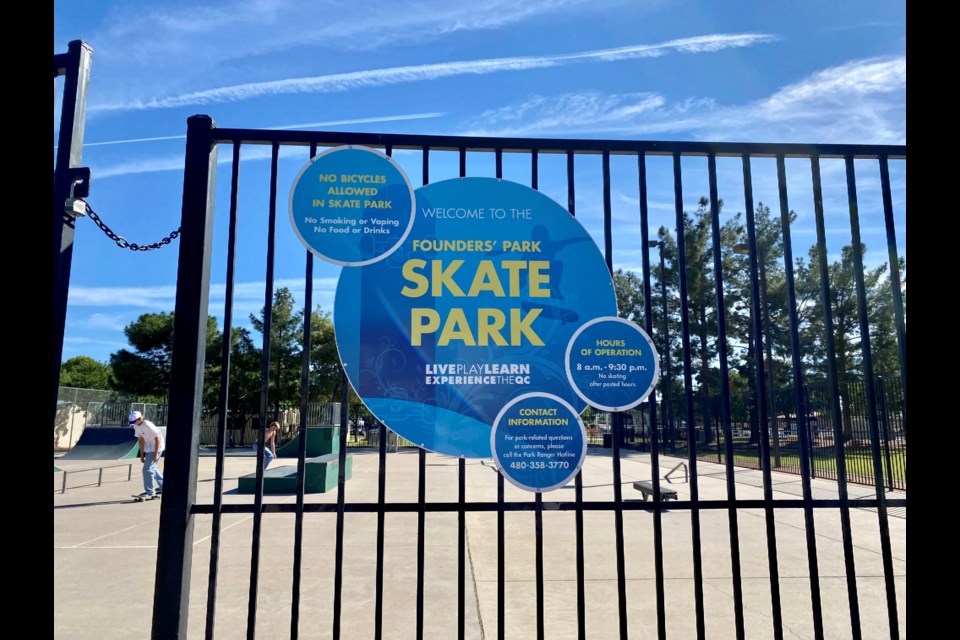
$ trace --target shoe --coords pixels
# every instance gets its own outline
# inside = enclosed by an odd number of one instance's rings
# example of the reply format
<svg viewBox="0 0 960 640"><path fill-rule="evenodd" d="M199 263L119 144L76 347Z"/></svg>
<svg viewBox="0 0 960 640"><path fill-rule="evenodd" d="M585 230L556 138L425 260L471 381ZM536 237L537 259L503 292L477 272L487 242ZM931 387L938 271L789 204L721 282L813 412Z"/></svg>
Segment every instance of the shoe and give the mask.
<svg viewBox="0 0 960 640"><path fill-rule="evenodd" d="M157 491L156 489L155 495L159 496L162 495L162 489L158 489Z"/></svg>

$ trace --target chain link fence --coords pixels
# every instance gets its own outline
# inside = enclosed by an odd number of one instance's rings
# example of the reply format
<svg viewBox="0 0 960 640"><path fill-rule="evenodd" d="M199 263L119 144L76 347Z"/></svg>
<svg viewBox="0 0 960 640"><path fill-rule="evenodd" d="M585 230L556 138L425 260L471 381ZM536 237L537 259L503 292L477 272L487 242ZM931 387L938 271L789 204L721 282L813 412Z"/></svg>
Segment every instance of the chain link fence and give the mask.
<svg viewBox="0 0 960 640"><path fill-rule="evenodd" d="M60 386L58 390L57 406L53 429L54 451L66 451L73 447L79 439L85 428L96 424L103 406L117 401L119 397L116 391L77 388Z"/></svg>

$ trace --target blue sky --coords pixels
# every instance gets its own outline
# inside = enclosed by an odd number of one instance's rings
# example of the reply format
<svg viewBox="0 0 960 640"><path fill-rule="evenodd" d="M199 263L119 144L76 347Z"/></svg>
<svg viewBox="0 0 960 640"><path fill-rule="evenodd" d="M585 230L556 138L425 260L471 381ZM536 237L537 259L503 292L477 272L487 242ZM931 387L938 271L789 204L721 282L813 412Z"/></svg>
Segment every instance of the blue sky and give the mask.
<svg viewBox="0 0 960 640"><path fill-rule="evenodd" d="M81 38L93 48L83 163L93 174L89 204L116 233L137 244L154 243L179 226L186 118L208 113L221 127L310 129L366 132L713 141L906 144L906 3L881 1L721 2L682 0L416 1L238 1L224 2L54 3L54 53L64 52L69 41ZM142 313L174 310L178 243L149 253L121 250L86 218L77 227L63 357L87 355L101 361L127 345L122 329ZM246 146L242 152L239 244L234 315L240 324L263 306L269 149ZM278 188L277 286L288 286L302 302L305 251L286 218L286 197L309 152L300 148L282 150ZM613 217L628 229L614 238L614 266L640 269L636 159L613 157ZM857 161L861 229L869 266L886 261L877 162ZM828 249L833 260L850 240L843 162L822 162ZM226 228L231 149L220 148L210 314L223 319ZM787 160L790 206L799 216L792 230L794 254L801 257L815 240L809 162ZM577 163L577 217L603 247L599 156ZM673 226L672 174L669 159L648 159L651 229ZM725 216L744 210L739 160L719 158L718 175ZM541 155L540 190L566 205L565 159ZM904 162L890 161L899 250L905 256L906 174ZM708 190L704 159L684 159L684 203L689 211ZM754 198L778 209L774 160L755 160ZM315 261L314 301L331 311L339 267ZM456 154L431 154L431 181L457 176ZM529 184L529 159L505 156L504 178ZM421 184L420 154L400 151L394 155L416 187ZM494 175L493 158L469 157L468 175Z"/></svg>

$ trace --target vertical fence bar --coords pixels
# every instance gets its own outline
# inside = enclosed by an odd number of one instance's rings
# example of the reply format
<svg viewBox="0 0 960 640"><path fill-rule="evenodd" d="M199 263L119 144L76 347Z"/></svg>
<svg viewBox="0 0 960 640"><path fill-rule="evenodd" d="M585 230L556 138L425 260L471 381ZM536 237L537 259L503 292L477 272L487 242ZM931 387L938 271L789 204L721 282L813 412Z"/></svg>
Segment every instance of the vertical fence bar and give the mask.
<svg viewBox="0 0 960 640"><path fill-rule="evenodd" d="M217 154L212 139L214 123L207 115L188 118L178 273L185 276L178 279L175 310L173 359L171 363L170 406L165 455L165 469L169 477L165 483L160 515L152 627L153 640L186 639L193 550L194 517L191 510L195 504L200 422L205 354L210 270L213 230L213 204Z"/></svg>
<svg viewBox="0 0 960 640"><path fill-rule="evenodd" d="M70 190L75 176L71 170L80 168L84 135L87 92L91 66L92 50L86 43L76 40L69 43L67 54L54 55L54 87L59 74L64 76L63 94L54 177L53 203L54 327L53 372L52 421L55 425L62 356L63 341L73 252L75 218L64 210L66 199L70 197Z"/></svg>
<svg viewBox="0 0 960 640"><path fill-rule="evenodd" d="M712 153L708 155L708 173L711 215L715 288L717 311L718 345L721 380L721 417L725 442L727 499L732 503L728 509L728 521L730 541L732 582L734 601L736 637L740 640L744 638L743 596L742 592L738 521L736 504L736 486L733 465L733 445L729 393L730 388L727 349L726 320L726 310L723 292L723 270L719 216L719 201L717 183L716 155ZM717 445L718 457L720 452L719 441Z"/></svg>
<svg viewBox="0 0 960 640"><path fill-rule="evenodd" d="M662 522L662 506L660 495L659 441L656 415L656 393L654 392L650 401L651 411L650 437L651 447L651 477L654 490L653 513L654 543L655 585L658 639L666 640L664 592ZM642 250L642 259L645 330L649 336L653 336L653 318L650 275L650 263L649 250L651 246L649 238L648 198L645 153L639 153L638 158L639 197ZM666 299L664 295L664 319L666 323ZM654 242L662 256L663 246ZM669 348L665 331L664 338L667 353ZM664 276L664 270L661 263L661 280ZM661 378L661 389L665 388ZM663 412L662 420L667 415Z"/></svg>
<svg viewBox="0 0 960 640"><path fill-rule="evenodd" d="M383 565L385 514L386 454L386 445L387 439L386 426L384 425L380 428L379 449L377 520L376 556L375 591L375 623L374 636L375 640L379 640L382 636L383 599ZM385 147L385 152L388 157L392 157L392 145L388 144Z"/></svg>
<svg viewBox="0 0 960 640"><path fill-rule="evenodd" d="M418 538L417 551L417 581L416 614L417 621L416 630L416 640L423 640L424 613L423 609L424 591L424 571L425 549L424 539L425 533L425 493L426 451L421 445L418 450ZM429 147L424 146L422 150L422 183L425 187L429 183Z"/></svg>
<svg viewBox="0 0 960 640"><path fill-rule="evenodd" d="M797 308L794 278L792 247L784 155L780 154L776 158L782 230L785 274L788 300L788 311L791 340L792 371L795 394L796 412L796 427L800 438L801 482L803 495L808 567L815 638L820 640L824 637L815 526L810 481L810 464L808 440L806 399L804 393L799 334L800 329Z"/></svg>
<svg viewBox="0 0 960 640"><path fill-rule="evenodd" d="M628 634L627 619L626 584L623 531L622 492L620 456L621 442L623 435L623 412L617 412L612 415L612 462L614 501L615 535L616 546L615 550L618 579L618 601L620 632L620 637L625 640ZM602 158L603 199L605 259L612 278L613 273L612 260L612 215L610 169L610 155L608 150L604 150Z"/></svg>
<svg viewBox="0 0 960 640"><path fill-rule="evenodd" d="M306 441L308 437L308 424L309 372L312 344L312 329L313 255L308 249L306 253L305 275L304 325L303 329L304 337L301 376L301 395L298 438L297 486L294 543L294 554L290 636L291 640L297 640L299 633L299 620L302 560L303 528L303 512L305 485L305 471ZM313 142L310 146L310 159L316 156L317 144Z"/></svg>
<svg viewBox="0 0 960 640"><path fill-rule="evenodd" d="M874 388L874 374L867 312L862 249L853 157L848 154L845 158L855 275L864 377L873 463L873 479L878 502L877 506L886 591L890 638L899 638L899 626L886 501L883 485L879 445L879 434L877 414L877 404Z"/></svg>
<svg viewBox="0 0 960 640"><path fill-rule="evenodd" d="M887 482L886 487L891 490L894 490L893 474L891 460L889 429L889 421L884 389L882 378L877 378L876 382L876 386L878 406L881 418L882 431L881 436L883 443L883 451Z"/></svg>
<svg viewBox="0 0 960 640"><path fill-rule="evenodd" d="M497 479L497 639L502 640L506 637L505 630L505 528L504 495L504 477L498 468ZM496 177L502 180L502 149L496 149Z"/></svg>
<svg viewBox="0 0 960 640"><path fill-rule="evenodd" d="M497 636L498 640L503 640L505 636L505 530L504 507L504 476L498 469L497 488L497 502L498 506L497 517L497 608L498 613Z"/></svg>
<svg viewBox="0 0 960 640"><path fill-rule="evenodd" d="M543 572L543 504L542 493L538 491L535 495L535 562L536 584L536 616L537 640L544 640L544 594L543 581L544 577Z"/></svg>
<svg viewBox="0 0 960 640"><path fill-rule="evenodd" d="M261 366L260 412L257 443L255 491L251 559L251 578L249 588L248 605L247 635L249 640L255 640L257 600L259 577L260 543L262 527L262 513L264 482L265 431L269 401L269 379L272 344L272 310L273 302L276 234L276 206L279 151L279 143L274 142L272 146L267 246L266 278L263 329L263 342Z"/></svg>
<svg viewBox="0 0 960 640"><path fill-rule="evenodd" d="M377 511L376 565L375 582L375 623L374 638L378 640L382 637L383 595L383 569L385 501L386 467L386 445L387 439L386 426L380 427L379 448L378 488Z"/></svg>
<svg viewBox="0 0 960 640"><path fill-rule="evenodd" d="M349 381L342 365L340 369L341 376L340 439L338 473L338 486L335 554L334 585L333 619L332 634L333 640L339 640L341 628L342 592L343 570L343 546L345 491L346 480L345 476L349 404Z"/></svg>
<svg viewBox="0 0 960 640"><path fill-rule="evenodd" d="M766 381L762 355L765 341L761 325L761 298L757 244L752 185L752 176L750 155L742 154L745 207L749 247L752 317L753 324L752 329L755 357L757 396L762 399L758 404L758 420L761 428L760 449L760 462L762 471L768 562L770 581L772 620L775 640L783 640L783 626L779 582L775 520L773 505L767 394Z"/></svg>
<svg viewBox="0 0 960 640"><path fill-rule="evenodd" d="M465 460L461 454L458 461L459 479L458 510L458 639L463 640L465 632L465 581L466 540L465 503ZM459 174L461 178L466 177L466 147L459 147Z"/></svg>
<svg viewBox="0 0 960 640"><path fill-rule="evenodd" d="M691 356L688 295L684 233L685 229L685 218L683 207L681 157L680 152L673 152L674 189L681 311L682 344L684 357L684 379L687 425L687 440L690 481L691 523L693 551L696 626L698 640L704 640L705 634L700 524L695 422L692 391Z"/></svg>
<svg viewBox="0 0 960 640"><path fill-rule="evenodd" d="M418 451L418 506L417 515L418 531L417 554L417 585L416 608L416 640L423 640L424 620L423 602L424 592L425 526L425 482L426 450L419 446Z"/></svg>
<svg viewBox="0 0 960 640"><path fill-rule="evenodd" d="M881 155L880 160L880 166L881 184L890 271L891 290L893 295L896 333L898 342L901 383L903 388L904 438L906 438L906 346L905 315L899 265L899 258L894 223L888 160L887 155Z"/></svg>
<svg viewBox="0 0 960 640"><path fill-rule="evenodd" d="M229 390L233 304L236 250L237 205L239 182L240 144L233 144L227 259L225 281L225 299L223 329L223 343L221 351L221 375L218 405L218 415L216 461L214 483L214 507L212 517L210 561L209 567L205 638L212 640L214 636L222 511L223 476L224 466L224 443L229 403Z"/></svg>
<svg viewBox="0 0 960 640"><path fill-rule="evenodd" d="M578 640L586 640L585 615L585 583L583 524L583 488L582 469L575 475L575 526L576 548L577 597ZM575 154L573 150L568 150L566 156L567 187L568 210L571 216L575 218Z"/></svg>
<svg viewBox="0 0 960 640"><path fill-rule="evenodd" d="M463 640L465 636L465 584L466 580L465 569L466 544L465 501L465 458L461 455L458 459L458 593L457 600L458 622L457 636L459 640Z"/></svg>

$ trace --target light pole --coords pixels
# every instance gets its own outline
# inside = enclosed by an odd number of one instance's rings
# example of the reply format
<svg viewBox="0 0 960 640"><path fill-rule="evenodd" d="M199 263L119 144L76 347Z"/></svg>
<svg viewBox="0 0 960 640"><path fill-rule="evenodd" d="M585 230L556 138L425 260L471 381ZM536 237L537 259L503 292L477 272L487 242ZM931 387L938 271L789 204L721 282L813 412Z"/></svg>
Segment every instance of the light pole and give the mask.
<svg viewBox="0 0 960 640"><path fill-rule="evenodd" d="M664 246L662 241L648 241L648 247L658 249L661 271L659 280L661 288L663 311L663 337L664 353L660 355L664 360L664 369L666 374L663 380L662 395L664 408L661 412L663 421L672 440L672 412L669 399L669 388L671 379L670 364L670 350L668 332L667 297L665 270Z"/></svg>
<svg viewBox="0 0 960 640"><path fill-rule="evenodd" d="M768 413L773 427L772 431L773 439L774 467L781 467L779 436L775 412L774 391L774 378L772 352L769 330L770 326L769 309L767 302L767 284L765 268L766 251L762 245L758 245L758 255L760 286L760 304L762 311L762 329L765 353L768 393L768 397L764 400L768 402ZM745 243L736 243L733 248L734 253L742 255L749 255L749 245Z"/></svg>

